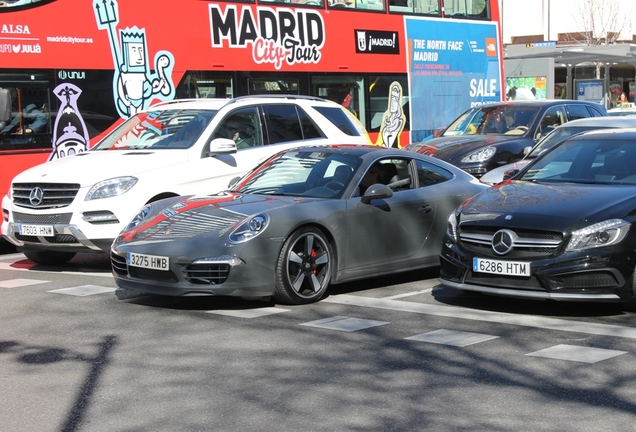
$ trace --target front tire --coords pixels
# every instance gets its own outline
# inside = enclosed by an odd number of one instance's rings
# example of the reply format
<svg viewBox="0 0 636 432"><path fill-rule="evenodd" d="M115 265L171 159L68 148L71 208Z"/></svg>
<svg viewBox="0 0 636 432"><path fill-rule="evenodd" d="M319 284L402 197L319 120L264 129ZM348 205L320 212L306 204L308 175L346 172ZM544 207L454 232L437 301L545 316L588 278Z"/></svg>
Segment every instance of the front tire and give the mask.
<svg viewBox="0 0 636 432"><path fill-rule="evenodd" d="M64 264L71 260L77 253L71 252L47 251L39 251L27 250L23 252L27 258L35 263L43 265L59 265Z"/></svg>
<svg viewBox="0 0 636 432"><path fill-rule="evenodd" d="M329 286L333 269L334 254L325 235L321 230L311 227L305 227L294 232L285 242L278 258L276 269L276 276L275 299L280 303L296 305L312 303L321 299Z"/></svg>

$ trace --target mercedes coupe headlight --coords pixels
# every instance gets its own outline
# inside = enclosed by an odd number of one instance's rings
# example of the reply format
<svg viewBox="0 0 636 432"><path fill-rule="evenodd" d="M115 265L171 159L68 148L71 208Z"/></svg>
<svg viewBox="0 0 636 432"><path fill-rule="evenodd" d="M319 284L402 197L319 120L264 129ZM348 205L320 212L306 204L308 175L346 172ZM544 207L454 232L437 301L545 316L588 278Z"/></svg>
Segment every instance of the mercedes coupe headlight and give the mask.
<svg viewBox="0 0 636 432"><path fill-rule="evenodd" d="M489 159L494 155L496 151L495 147L490 146L478 150L478 151L473 152L461 159L461 163L478 163L483 162Z"/></svg>
<svg viewBox="0 0 636 432"><path fill-rule="evenodd" d="M120 177L102 181L96 184L91 188L86 196L85 201L112 197L120 195L128 191L137 183L138 179L134 177Z"/></svg>
<svg viewBox="0 0 636 432"><path fill-rule="evenodd" d="M457 241L457 210L456 210L452 212L451 212L447 219L447 234L450 239L454 242L456 243Z"/></svg>
<svg viewBox="0 0 636 432"><path fill-rule="evenodd" d="M236 244L246 242L254 238L264 231L268 225L270 219L268 215L260 213L260 214L252 215L240 223L229 235L229 242Z"/></svg>
<svg viewBox="0 0 636 432"><path fill-rule="evenodd" d="M141 209L131 220L127 226L125 227L123 231L128 231L134 228L146 220L152 209L152 204L148 204Z"/></svg>
<svg viewBox="0 0 636 432"><path fill-rule="evenodd" d="M627 221L620 219L611 219L602 222L596 223L587 227L574 231L567 247L565 251L576 251L593 248L607 246L616 244L623 240L627 234L631 225Z"/></svg>

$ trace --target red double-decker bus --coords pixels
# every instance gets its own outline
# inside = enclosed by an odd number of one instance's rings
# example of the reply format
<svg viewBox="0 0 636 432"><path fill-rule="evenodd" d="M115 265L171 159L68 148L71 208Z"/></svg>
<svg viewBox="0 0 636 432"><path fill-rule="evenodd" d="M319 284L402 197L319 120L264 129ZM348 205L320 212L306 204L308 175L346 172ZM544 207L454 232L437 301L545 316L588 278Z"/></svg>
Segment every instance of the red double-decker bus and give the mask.
<svg viewBox="0 0 636 432"><path fill-rule="evenodd" d="M374 144L401 147L411 142L424 140L472 105L502 99L502 54L497 0L266 0L225 1L183 0L178 2L159 0L6 0L0 10L0 87L11 90L14 114L0 132L0 195L8 191L11 179L21 171L42 162L86 150L104 131L154 102L176 98L230 98L235 96L278 93L312 95L334 100L352 111L366 127Z"/></svg>

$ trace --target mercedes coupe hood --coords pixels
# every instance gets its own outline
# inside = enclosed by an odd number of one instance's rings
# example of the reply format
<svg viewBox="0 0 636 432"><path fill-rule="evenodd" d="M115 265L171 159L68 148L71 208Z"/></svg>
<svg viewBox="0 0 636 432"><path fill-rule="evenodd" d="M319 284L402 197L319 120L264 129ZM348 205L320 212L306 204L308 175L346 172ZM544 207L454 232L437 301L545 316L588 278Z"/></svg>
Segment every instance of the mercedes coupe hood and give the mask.
<svg viewBox="0 0 636 432"><path fill-rule="evenodd" d="M583 185L552 183L537 183L522 181L506 181L481 193L465 204L462 210L461 222L473 221L482 225L552 230L563 232L593 223L612 218L626 218L635 207L634 194L635 186L619 185ZM628 194L625 189L631 189Z"/></svg>

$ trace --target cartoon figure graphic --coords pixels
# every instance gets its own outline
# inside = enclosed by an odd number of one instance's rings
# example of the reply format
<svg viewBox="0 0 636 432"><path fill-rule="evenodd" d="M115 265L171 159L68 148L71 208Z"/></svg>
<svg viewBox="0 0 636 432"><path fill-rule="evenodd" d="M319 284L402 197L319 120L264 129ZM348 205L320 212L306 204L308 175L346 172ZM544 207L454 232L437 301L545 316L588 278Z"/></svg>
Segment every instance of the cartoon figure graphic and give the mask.
<svg viewBox="0 0 636 432"><path fill-rule="evenodd" d="M53 151L49 157L48 161L79 153L85 152L88 149L89 137L85 123L79 112L77 101L82 91L75 85L68 83L62 83L55 88L53 92L61 102L56 118L52 137Z"/></svg>
<svg viewBox="0 0 636 432"><path fill-rule="evenodd" d="M390 86L390 91L387 109L383 116L379 137L383 141L379 141L375 144L387 147L394 147L401 148L399 140L399 136L404 128L406 122L406 118L403 111L401 102L403 91L399 82L393 82Z"/></svg>
<svg viewBox="0 0 636 432"><path fill-rule="evenodd" d="M114 76L113 87L114 97L119 115L124 118L130 117L148 106L153 96L161 100L170 100L174 98L175 92L174 85L171 78L174 59L172 53L165 51L157 52L154 59L155 73L151 74L148 68L148 56L145 37L145 29L140 29L136 26L119 31L119 42L118 44L115 28L119 21L118 16L118 4L116 0L94 0L93 4L96 18L99 29L105 29L109 32L112 56L116 71Z"/></svg>

